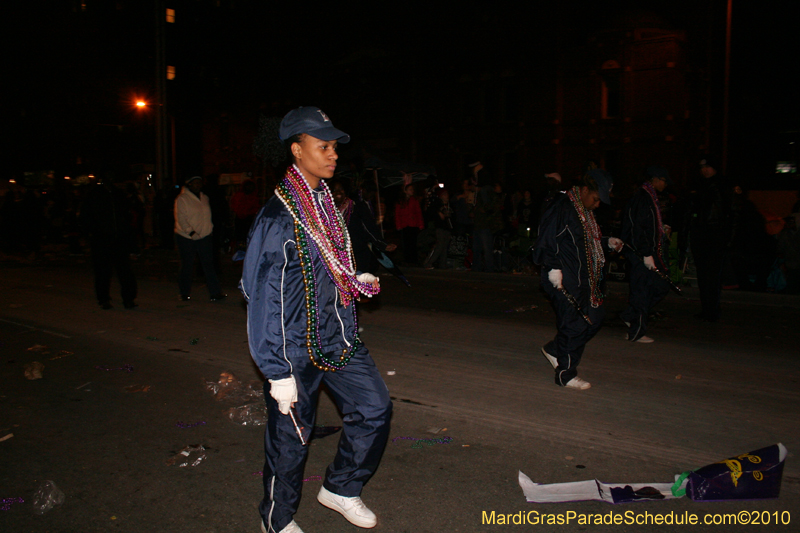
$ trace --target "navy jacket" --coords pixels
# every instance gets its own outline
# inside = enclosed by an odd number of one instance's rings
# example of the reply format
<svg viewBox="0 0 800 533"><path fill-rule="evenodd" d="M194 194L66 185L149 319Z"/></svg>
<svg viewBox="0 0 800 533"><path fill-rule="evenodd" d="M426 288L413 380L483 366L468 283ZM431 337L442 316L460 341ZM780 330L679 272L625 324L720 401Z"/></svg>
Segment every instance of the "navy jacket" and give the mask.
<svg viewBox="0 0 800 533"><path fill-rule="evenodd" d="M584 305L590 290L584 233L578 214L566 193L557 193L545 206L539 228L539 233L533 252L534 261L542 267L541 281L547 284L547 272L554 269L562 271L564 288ZM607 238L602 237L603 248L607 247Z"/></svg>
<svg viewBox="0 0 800 533"><path fill-rule="evenodd" d="M257 216L251 229L239 287L248 303L248 336L251 355L265 378L274 380L289 377L297 358L309 357L306 344L307 318L305 303L305 289L297 249L293 218L278 197L274 196L266 203ZM355 330L354 303L347 308L342 305L338 292L327 272L317 250L308 236L319 305L320 347L324 353L340 352L353 342ZM325 193L316 189L315 197Z"/></svg>
<svg viewBox="0 0 800 533"><path fill-rule="evenodd" d="M655 256L658 243L658 220L655 206L649 193L641 187L627 204L622 221L622 240L633 247L641 257ZM668 263L668 256L669 242L662 232L662 254L661 261L665 267Z"/></svg>

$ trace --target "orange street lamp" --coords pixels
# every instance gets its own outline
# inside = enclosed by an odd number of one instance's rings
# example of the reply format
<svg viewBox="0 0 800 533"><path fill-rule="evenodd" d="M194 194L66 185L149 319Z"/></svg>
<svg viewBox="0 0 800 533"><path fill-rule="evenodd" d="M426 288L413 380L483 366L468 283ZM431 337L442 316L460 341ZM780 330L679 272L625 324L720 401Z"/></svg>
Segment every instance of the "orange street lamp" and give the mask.
<svg viewBox="0 0 800 533"><path fill-rule="evenodd" d="M143 108L147 106L147 104L145 101L139 100L134 104L139 108Z"/></svg>

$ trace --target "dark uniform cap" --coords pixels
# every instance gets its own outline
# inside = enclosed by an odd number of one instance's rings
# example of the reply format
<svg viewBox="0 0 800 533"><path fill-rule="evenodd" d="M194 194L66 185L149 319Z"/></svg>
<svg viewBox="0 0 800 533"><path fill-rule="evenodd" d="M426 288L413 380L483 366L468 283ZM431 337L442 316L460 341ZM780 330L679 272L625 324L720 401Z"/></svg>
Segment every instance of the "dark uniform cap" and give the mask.
<svg viewBox="0 0 800 533"><path fill-rule="evenodd" d="M645 174L650 178L663 178L666 182L668 186L672 186L674 184L670 178L669 173L666 168L659 166L652 165L647 167Z"/></svg>
<svg viewBox="0 0 800 533"><path fill-rule="evenodd" d="M348 143L351 140L349 135L335 128L329 118L323 111L316 107L310 106L305 106L294 109L285 115L279 127L279 137L281 141L285 141L294 135L303 134L307 134L318 139L326 141L331 141L335 140L342 144Z"/></svg>
<svg viewBox="0 0 800 533"><path fill-rule="evenodd" d="M601 169L593 169L588 172L589 176L594 179L598 186L598 191L601 201L607 204L611 204L610 195L613 185L613 178L609 173Z"/></svg>

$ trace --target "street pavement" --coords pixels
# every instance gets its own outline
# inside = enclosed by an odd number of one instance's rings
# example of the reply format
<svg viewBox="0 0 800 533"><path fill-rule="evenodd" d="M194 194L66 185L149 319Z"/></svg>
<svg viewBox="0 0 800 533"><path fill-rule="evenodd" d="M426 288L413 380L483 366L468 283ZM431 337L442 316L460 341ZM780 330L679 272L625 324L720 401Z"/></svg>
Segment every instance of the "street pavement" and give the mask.
<svg viewBox="0 0 800 533"><path fill-rule="evenodd" d="M800 475L795 458L800 445L799 297L725 291L723 321L711 326L691 319L700 306L691 288L682 299L671 294L659 308L666 316L652 324L650 346L623 341L625 329L615 315L624 308L627 285L609 283L607 324L587 348L579 374L593 384L588 391L567 390L553 385L552 370L538 348L554 335L554 315L538 287L538 276L407 269L411 289L384 273L380 299L361 305L362 336L384 376L395 404L391 437L380 468L361 496L380 517L376 532L482 531L500 529L594 531L800 531ZM257 505L262 496L263 427L238 425L224 414L238 403L216 400L204 385L228 371L245 383L261 379L248 354L243 301L236 290L237 264L222 261L228 300L211 303L199 277L190 303L177 299L177 253L151 250L137 260L140 308L124 311L118 297L112 310L102 311L93 299L91 269L85 260L52 253L36 264L0 261L0 437L14 435L0 443L0 498L23 498L0 512L0 530L47 532L258 532ZM779 442L789 449L780 499L765 501L696 503L686 499L615 506L597 502L540 505L527 503L517 482L519 470L541 484L597 479L607 482L671 482L676 474ZM657 514L761 512L772 524L746 527L610 525L517 526L482 523L493 510L496 516L520 513ZM360 530L314 500L326 466L335 453L337 435L311 441L303 498L296 520L306 532ZM41 515L34 514L33 495L44 480L52 480L65 495L64 503ZM208 456L198 466L181 468L166 462L187 445L202 444ZM342 423L331 401L322 395L317 425L333 426ZM42 379L26 380L23 368L34 361L43 363ZM417 448L410 439L435 439ZM788 517L791 523L776 526L774 518Z"/></svg>

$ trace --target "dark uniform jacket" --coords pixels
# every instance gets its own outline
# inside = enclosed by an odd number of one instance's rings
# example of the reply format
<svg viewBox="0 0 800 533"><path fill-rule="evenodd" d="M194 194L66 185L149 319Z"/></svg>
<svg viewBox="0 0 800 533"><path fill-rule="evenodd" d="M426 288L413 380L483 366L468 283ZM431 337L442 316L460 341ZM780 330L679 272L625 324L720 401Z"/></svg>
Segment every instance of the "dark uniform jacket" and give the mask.
<svg viewBox="0 0 800 533"><path fill-rule="evenodd" d="M287 378L292 372L292 361L309 356L306 343L307 327L307 313L305 303L305 290L294 230L294 220L279 198L274 195L259 212L251 229L239 287L248 303L248 333L251 356L265 377L273 380ZM307 236L312 259L319 309L320 348L325 353L340 352L354 340L355 324L353 302L345 309L338 293L310 236ZM320 205L319 196L324 193L320 188L313 192Z"/></svg>
<svg viewBox="0 0 800 533"><path fill-rule="evenodd" d="M566 193L558 193L545 206L539 228L539 235L533 251L534 262L542 266L542 277L543 283L547 282L546 277L549 270L557 269L562 271L564 288L580 301L588 298L590 289L584 233L577 211ZM603 248L607 246L607 238L602 238Z"/></svg>
<svg viewBox="0 0 800 533"><path fill-rule="evenodd" d="M629 201L624 211L622 223L622 240L633 247L638 255L642 257L651 256L655 257L657 249L659 236L658 219L655 205L650 195L644 188L640 188ZM656 263L660 268L668 264L668 256L669 242L662 230L661 239L662 252L661 263Z"/></svg>

